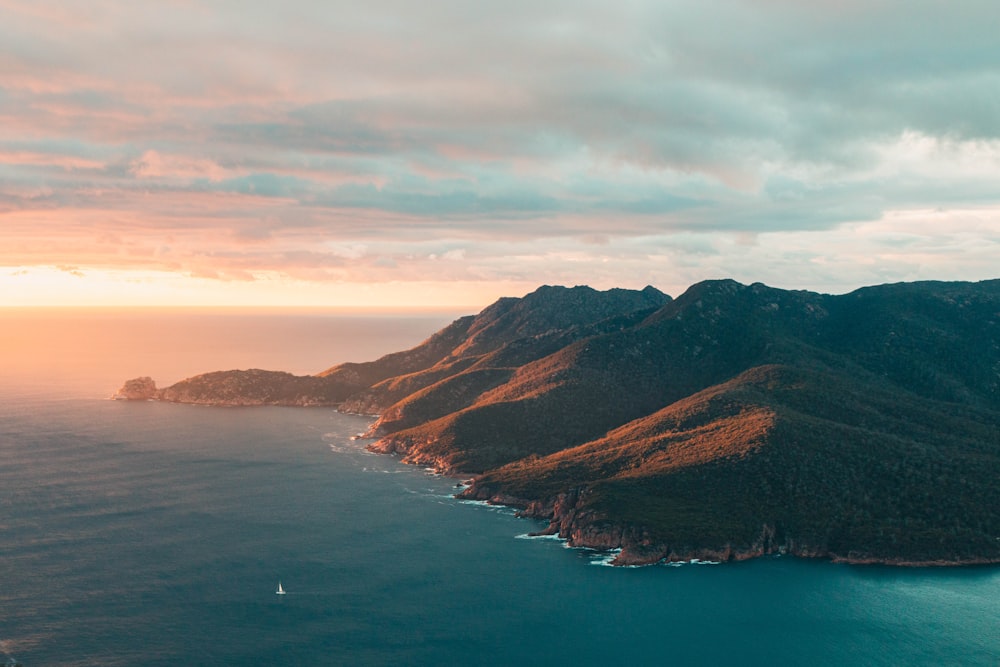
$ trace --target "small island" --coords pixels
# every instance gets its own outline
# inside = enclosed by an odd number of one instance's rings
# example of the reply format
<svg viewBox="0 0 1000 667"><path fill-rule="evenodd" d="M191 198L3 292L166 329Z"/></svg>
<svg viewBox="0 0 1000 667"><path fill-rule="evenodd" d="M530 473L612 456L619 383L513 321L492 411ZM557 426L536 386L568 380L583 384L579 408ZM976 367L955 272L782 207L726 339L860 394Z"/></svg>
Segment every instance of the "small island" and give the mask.
<svg viewBox="0 0 1000 667"><path fill-rule="evenodd" d="M619 550L614 564L629 565L692 560L731 561L778 553L848 562L905 565L1000 563L1000 281L903 283L870 287L837 296L719 280L698 283L674 300L651 286L642 290L542 287L522 298L502 298L477 315L460 318L418 346L365 363L340 364L312 377L255 369L209 372L158 390L150 377L127 381L115 398L233 406L266 405L324 406L377 417L367 434L371 450L472 479L460 496L517 507L522 515L550 521L547 530L578 546Z"/></svg>

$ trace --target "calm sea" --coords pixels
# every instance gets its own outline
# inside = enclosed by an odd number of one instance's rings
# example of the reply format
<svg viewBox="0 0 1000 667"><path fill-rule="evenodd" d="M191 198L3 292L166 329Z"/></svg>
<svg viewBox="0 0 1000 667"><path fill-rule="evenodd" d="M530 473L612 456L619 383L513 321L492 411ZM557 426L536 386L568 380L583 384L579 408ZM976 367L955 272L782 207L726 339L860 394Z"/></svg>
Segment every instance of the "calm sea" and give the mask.
<svg viewBox="0 0 1000 667"><path fill-rule="evenodd" d="M206 370L259 367L314 373L338 361L368 359L415 344L453 318L444 315L370 316L326 314L251 314L0 311L0 659L36 665L556 665L660 664L697 665L1000 665L1000 568L904 569L847 566L777 557L739 564L621 569L602 566L605 554L565 548L559 540L523 538L538 526L507 511L453 500L455 481L366 452L351 436L366 427L366 419L322 409L266 408L225 409L105 400L124 379L149 373L163 385ZM273 594L280 579L288 595Z"/></svg>

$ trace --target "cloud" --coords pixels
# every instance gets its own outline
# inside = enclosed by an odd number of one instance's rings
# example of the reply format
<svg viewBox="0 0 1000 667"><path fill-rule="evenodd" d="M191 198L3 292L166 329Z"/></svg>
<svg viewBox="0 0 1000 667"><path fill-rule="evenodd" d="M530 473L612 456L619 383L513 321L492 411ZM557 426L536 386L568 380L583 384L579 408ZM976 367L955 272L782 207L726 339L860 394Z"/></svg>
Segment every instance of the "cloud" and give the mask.
<svg viewBox="0 0 1000 667"><path fill-rule="evenodd" d="M67 274L81 278L83 278L85 275L78 267L70 265L58 265L56 268L60 271Z"/></svg>
<svg viewBox="0 0 1000 667"><path fill-rule="evenodd" d="M229 175L227 171L211 160L204 158L197 158L186 156L164 155L155 150L147 150L130 164L130 172L140 179L187 180L205 179L216 182L222 180Z"/></svg>
<svg viewBox="0 0 1000 667"><path fill-rule="evenodd" d="M416 5L398 0L369 3L290 1L282 5L153 1L135 7L105 0L72 7L54 0L1 0L4 77L0 93L0 262L6 265L139 266L247 282L265 274L316 280L502 280L575 283L611 279L668 282L724 272L843 285L890 276L971 275L959 267L959 253L992 247L1000 174L1000 54L994 43L1000 8L995 2L968 0L959 7L888 0L802 3L779 0L571 2L481 4L446 0ZM872 236L858 231L929 219L944 227Z"/></svg>

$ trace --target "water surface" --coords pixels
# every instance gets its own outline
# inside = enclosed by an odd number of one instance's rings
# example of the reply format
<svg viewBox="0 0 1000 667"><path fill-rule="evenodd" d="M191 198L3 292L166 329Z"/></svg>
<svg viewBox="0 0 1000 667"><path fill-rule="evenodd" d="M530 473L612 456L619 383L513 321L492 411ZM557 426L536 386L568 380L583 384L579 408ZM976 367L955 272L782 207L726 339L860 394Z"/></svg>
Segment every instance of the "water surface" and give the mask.
<svg viewBox="0 0 1000 667"><path fill-rule="evenodd" d="M124 377L156 372L170 379L220 367L260 366L307 372L321 369L366 346L370 357L416 343L450 318L376 318L343 322L332 316L295 323L255 320L269 336L242 334L253 320L233 318L208 326L167 320L137 324L84 318L73 327L106 336L85 350L65 345L71 326L39 338L51 346L48 354L22 339L16 364L6 346L0 392L0 659L17 658L27 666L50 665L460 664L636 664L996 665L1000 644L1000 572L997 568L905 569L848 566L775 557L741 564L623 569L600 566L606 555L567 548L554 539L522 539L539 524L515 518L509 510L453 500L456 481L368 453L350 436L364 429L368 420L324 409L203 407L103 400ZM268 338L283 327L294 343L277 353ZM194 357L176 358L157 348L165 337ZM47 358L36 376L26 357ZM273 594L279 578L289 595Z"/></svg>

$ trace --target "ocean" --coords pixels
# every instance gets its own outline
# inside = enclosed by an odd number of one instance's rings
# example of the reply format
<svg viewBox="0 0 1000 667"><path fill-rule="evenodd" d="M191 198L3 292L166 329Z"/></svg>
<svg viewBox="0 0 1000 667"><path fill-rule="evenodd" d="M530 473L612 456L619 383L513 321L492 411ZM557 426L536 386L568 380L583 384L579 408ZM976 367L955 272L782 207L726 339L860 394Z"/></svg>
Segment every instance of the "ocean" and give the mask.
<svg viewBox="0 0 1000 667"><path fill-rule="evenodd" d="M149 374L162 386L201 371L257 367L311 374L340 361L361 361L414 345L458 315L175 311L0 310L0 660L38 665L544 665L671 664L688 665L1000 665L1000 568L918 569L843 565L781 557L734 564L612 568L600 552L567 548L559 539L526 538L540 523L516 518L510 510L454 500L457 480L366 452L351 436L364 430L369 419L318 408L218 408L106 400L125 379ZM274 595L279 579L288 595Z"/></svg>

